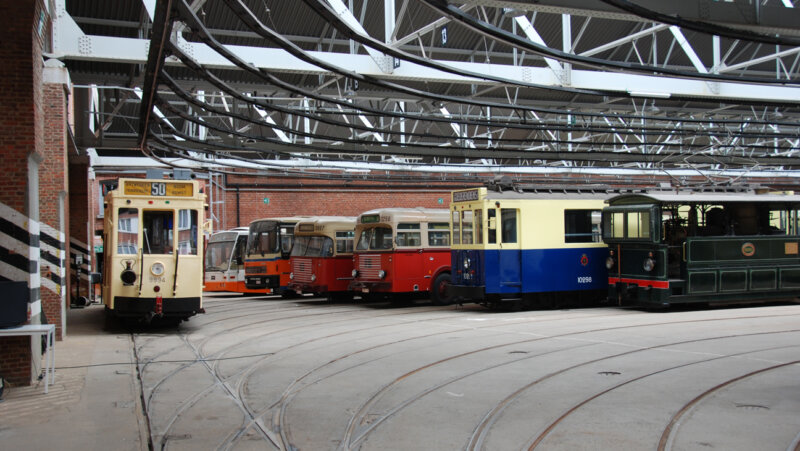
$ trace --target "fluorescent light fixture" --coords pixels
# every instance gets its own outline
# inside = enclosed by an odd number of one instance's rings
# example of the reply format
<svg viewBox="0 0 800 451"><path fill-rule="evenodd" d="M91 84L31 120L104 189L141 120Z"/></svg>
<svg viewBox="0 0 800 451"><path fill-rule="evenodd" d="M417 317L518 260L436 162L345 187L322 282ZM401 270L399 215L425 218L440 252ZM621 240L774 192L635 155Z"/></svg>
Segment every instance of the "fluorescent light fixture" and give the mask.
<svg viewBox="0 0 800 451"><path fill-rule="evenodd" d="M663 92L655 92L641 91L627 90L628 94L632 96L640 97L657 98L670 98L671 94Z"/></svg>

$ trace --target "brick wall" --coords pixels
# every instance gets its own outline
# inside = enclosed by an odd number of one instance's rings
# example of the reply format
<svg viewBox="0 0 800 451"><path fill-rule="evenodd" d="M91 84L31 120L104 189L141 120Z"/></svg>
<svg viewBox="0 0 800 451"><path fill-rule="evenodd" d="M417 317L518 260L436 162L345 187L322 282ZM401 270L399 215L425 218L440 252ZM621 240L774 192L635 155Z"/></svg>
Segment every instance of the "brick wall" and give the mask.
<svg viewBox="0 0 800 451"><path fill-rule="evenodd" d="M42 107L42 49L44 36L39 34L39 22L44 6L42 0L0 1L0 15L3 19L3 25L0 29L0 93L0 153L2 157L0 165L3 175L3 182L0 186L0 202L27 216L35 216L36 212L29 211L30 190L39 189L28 185L28 161L31 154L42 156L44 127ZM10 382L16 384L29 384L33 377L33 356L30 337L0 339L0 373Z"/></svg>
<svg viewBox="0 0 800 451"><path fill-rule="evenodd" d="M44 140L45 158L39 168L40 210L40 223L48 225L57 232L62 232L65 238L70 235L62 214L69 212L69 201L64 195L68 192L67 131L68 86L62 83L46 81L43 87L43 105L45 116ZM56 324L56 338L60 340L64 334L64 320L63 315L65 307L61 292L66 290L61 284L65 282L66 274L60 274L60 269L51 262L43 260L41 268L42 288L42 307L48 323ZM58 258L68 260L65 245L63 249L54 250L57 254L51 255L51 259ZM53 67L44 70L54 72L67 71ZM44 236L41 241L45 242ZM43 254L45 249L43 244Z"/></svg>

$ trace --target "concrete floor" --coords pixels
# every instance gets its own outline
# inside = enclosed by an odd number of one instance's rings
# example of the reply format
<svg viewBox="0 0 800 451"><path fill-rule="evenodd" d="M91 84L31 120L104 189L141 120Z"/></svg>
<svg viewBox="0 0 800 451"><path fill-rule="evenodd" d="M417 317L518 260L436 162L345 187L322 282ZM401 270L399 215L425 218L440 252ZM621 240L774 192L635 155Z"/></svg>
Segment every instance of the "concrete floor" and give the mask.
<svg viewBox="0 0 800 451"><path fill-rule="evenodd" d="M206 312L177 328L136 330L132 336L154 449L299 449L303 450L346 449L379 450L520 449L566 450L583 449L655 449L798 450L800 432L800 304L655 312L610 308L497 313L475 305L439 307L423 304L401 307L384 304L331 304L315 297L287 300L276 297L210 295L205 298Z"/></svg>

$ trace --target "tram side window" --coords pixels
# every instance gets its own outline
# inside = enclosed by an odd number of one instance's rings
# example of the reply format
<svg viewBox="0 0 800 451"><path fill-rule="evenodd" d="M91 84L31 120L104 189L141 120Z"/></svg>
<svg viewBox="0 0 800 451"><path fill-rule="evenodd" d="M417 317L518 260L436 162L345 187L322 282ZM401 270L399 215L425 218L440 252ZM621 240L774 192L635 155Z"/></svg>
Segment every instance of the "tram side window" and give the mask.
<svg viewBox="0 0 800 451"><path fill-rule="evenodd" d="M461 240L463 244L473 244L474 240L473 235L473 212L470 210L465 210L461 212L462 236L462 240Z"/></svg>
<svg viewBox="0 0 800 451"><path fill-rule="evenodd" d="M501 209L501 243L517 243L517 209Z"/></svg>
<svg viewBox="0 0 800 451"><path fill-rule="evenodd" d="M599 211L593 210L564 210L565 230L565 243L581 243L600 242L600 231L593 219L596 218Z"/></svg>
<svg viewBox="0 0 800 451"><path fill-rule="evenodd" d="M420 246L422 243L419 223L399 223L397 226L397 246Z"/></svg>
<svg viewBox="0 0 800 451"><path fill-rule="evenodd" d="M347 253L353 253L354 237L354 231L335 231L336 245L336 254Z"/></svg>
<svg viewBox="0 0 800 451"><path fill-rule="evenodd" d="M460 214L456 211L452 211L452 225L453 229L452 234L453 244L460 244Z"/></svg>
<svg viewBox="0 0 800 451"><path fill-rule="evenodd" d="M138 254L138 209L134 208L121 208L118 210L117 229L117 254Z"/></svg>
<svg viewBox="0 0 800 451"><path fill-rule="evenodd" d="M450 246L450 236L449 225L446 223L428 223L428 245L433 246Z"/></svg>
<svg viewBox="0 0 800 451"><path fill-rule="evenodd" d="M173 240L173 211L151 211L145 210L143 213L143 254L171 254L173 250L172 238Z"/></svg>
<svg viewBox="0 0 800 451"><path fill-rule="evenodd" d="M178 250L181 255L197 255L198 249L198 221L197 219L198 215L196 210L183 209L178 211L179 215L178 240Z"/></svg>
<svg viewBox="0 0 800 451"><path fill-rule="evenodd" d="M487 210L488 230L488 244L496 244L496 209L491 208Z"/></svg>
<svg viewBox="0 0 800 451"><path fill-rule="evenodd" d="M483 229L482 210L474 210L475 244L483 244Z"/></svg>

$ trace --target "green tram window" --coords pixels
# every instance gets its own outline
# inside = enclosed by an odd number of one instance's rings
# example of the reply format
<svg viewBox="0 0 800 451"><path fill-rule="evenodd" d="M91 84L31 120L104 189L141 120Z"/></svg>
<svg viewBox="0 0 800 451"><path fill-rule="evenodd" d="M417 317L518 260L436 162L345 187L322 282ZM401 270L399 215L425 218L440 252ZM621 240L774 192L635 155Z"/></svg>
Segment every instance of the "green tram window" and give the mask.
<svg viewBox="0 0 800 451"><path fill-rule="evenodd" d="M606 222L605 227L610 238L648 239L651 237L650 216L650 211L615 211L606 215Z"/></svg>

